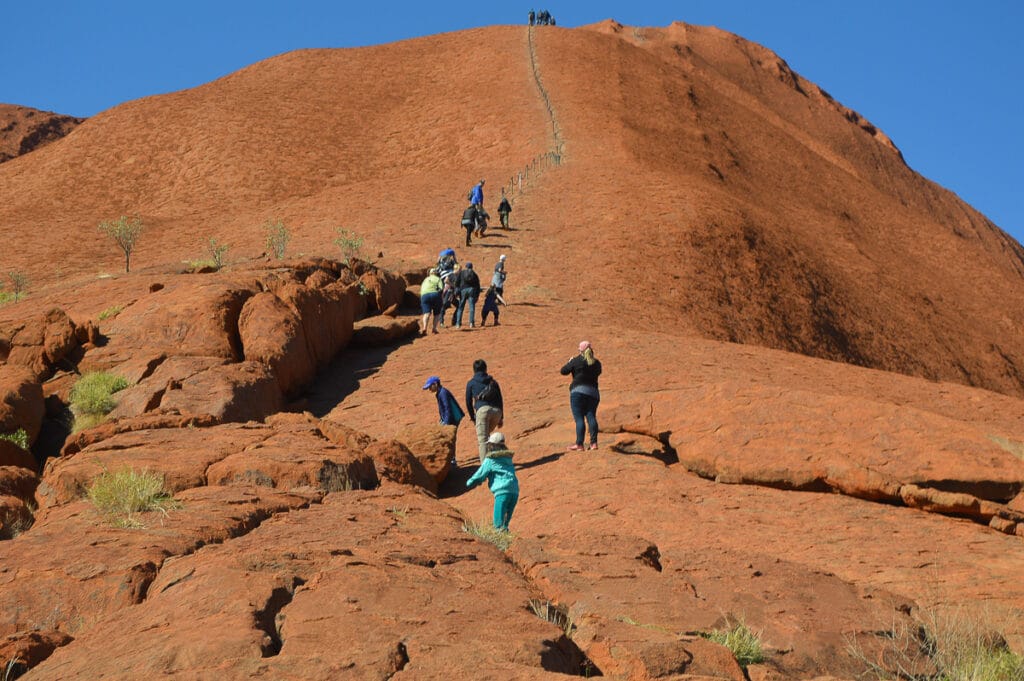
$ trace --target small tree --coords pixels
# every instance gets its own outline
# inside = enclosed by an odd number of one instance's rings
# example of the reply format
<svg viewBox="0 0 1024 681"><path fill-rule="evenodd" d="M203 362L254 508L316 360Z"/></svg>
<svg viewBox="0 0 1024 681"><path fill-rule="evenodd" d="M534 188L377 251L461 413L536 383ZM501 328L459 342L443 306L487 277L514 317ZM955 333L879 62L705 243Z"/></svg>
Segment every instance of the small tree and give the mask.
<svg viewBox="0 0 1024 681"><path fill-rule="evenodd" d="M125 272L130 272L130 256L143 229L143 223L138 216L130 217L122 215L115 221L103 221L98 226L99 230L114 240L124 253L125 257Z"/></svg>
<svg viewBox="0 0 1024 681"><path fill-rule="evenodd" d="M355 232L341 228L337 229L338 236L333 242L341 249L346 265L350 264L352 259L358 257L361 248L363 244L363 238L357 236Z"/></svg>
<svg viewBox="0 0 1024 681"><path fill-rule="evenodd" d="M209 236L207 250L213 265L218 270L224 266L226 254L230 247L226 244L218 243L217 239Z"/></svg>
<svg viewBox="0 0 1024 681"><path fill-rule="evenodd" d="M16 300L23 298L28 287L28 278L24 273L16 271L8 272L8 278L11 283L11 288Z"/></svg>
<svg viewBox="0 0 1024 681"><path fill-rule="evenodd" d="M266 244L267 250L275 256L279 260L284 258L287 245L291 238L290 232L282 220L273 221L268 220L264 225L264 230L266 234Z"/></svg>

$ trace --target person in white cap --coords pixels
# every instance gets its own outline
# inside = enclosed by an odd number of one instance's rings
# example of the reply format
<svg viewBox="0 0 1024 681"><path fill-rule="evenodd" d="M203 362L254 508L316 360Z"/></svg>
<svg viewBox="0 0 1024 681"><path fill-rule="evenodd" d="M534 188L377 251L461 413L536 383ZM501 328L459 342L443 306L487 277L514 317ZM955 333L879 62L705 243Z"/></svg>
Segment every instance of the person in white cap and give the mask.
<svg viewBox="0 0 1024 681"><path fill-rule="evenodd" d="M507 255L501 254L499 260L494 267L494 271L491 282L491 285L495 287L498 296L502 298L502 303L504 306L504 284L507 277L507 273L505 267L506 259Z"/></svg>
<svg viewBox="0 0 1024 681"><path fill-rule="evenodd" d="M519 486L513 462L513 452L507 449L504 436L501 432L492 432L487 441L487 451L481 466L466 482L467 487L472 487L487 479L489 488L494 497L493 524L496 530L508 531L510 520L519 498Z"/></svg>
<svg viewBox="0 0 1024 681"><path fill-rule="evenodd" d="M596 410L600 401L600 393L598 387L598 378L602 370L601 363L596 357L589 341L582 341L579 345L579 353L571 358L560 370L561 375L572 375L570 386L570 406L576 427L576 441L566 449L570 451L584 450L584 437L588 428L590 432L588 450L597 450L598 424L596 418Z"/></svg>

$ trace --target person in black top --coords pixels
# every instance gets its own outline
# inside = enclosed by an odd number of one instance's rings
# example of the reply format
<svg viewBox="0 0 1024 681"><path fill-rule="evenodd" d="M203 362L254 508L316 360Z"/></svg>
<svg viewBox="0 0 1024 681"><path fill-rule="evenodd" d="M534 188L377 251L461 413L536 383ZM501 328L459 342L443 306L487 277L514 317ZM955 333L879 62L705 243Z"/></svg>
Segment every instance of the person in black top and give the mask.
<svg viewBox="0 0 1024 681"><path fill-rule="evenodd" d="M487 373L487 363L482 359L476 359L473 364L474 376L467 382L465 398L467 413L476 426L479 454L482 463L486 455L488 438L495 429L503 424L503 399L500 387L497 381Z"/></svg>
<svg viewBox="0 0 1024 681"><path fill-rule="evenodd" d="M561 375L572 375L570 386L570 406L576 427L576 442L567 448L570 451L584 450L584 438L587 428L590 432L589 450L596 450L598 446L597 442L598 424L596 418L596 410L600 401L600 395L598 387L598 378L602 371L601 362L595 358L590 342L582 341L579 345L579 354L571 358L560 370Z"/></svg>
<svg viewBox="0 0 1024 681"><path fill-rule="evenodd" d="M467 247L471 245L471 237L477 227L478 209L475 204L470 204L464 211L461 221L462 226L466 232L466 245Z"/></svg>
<svg viewBox="0 0 1024 681"><path fill-rule="evenodd" d="M468 319L469 327L475 327L475 306L481 291L481 284L471 262L467 262L464 267L454 276L458 277L456 281L456 286L459 298L459 302L455 315L454 328L460 329L462 325L464 308L469 304L469 314Z"/></svg>
<svg viewBox="0 0 1024 681"><path fill-rule="evenodd" d="M511 205L504 193L503 189L501 202L499 203L498 210L501 227L506 230L509 229L508 218L512 210Z"/></svg>

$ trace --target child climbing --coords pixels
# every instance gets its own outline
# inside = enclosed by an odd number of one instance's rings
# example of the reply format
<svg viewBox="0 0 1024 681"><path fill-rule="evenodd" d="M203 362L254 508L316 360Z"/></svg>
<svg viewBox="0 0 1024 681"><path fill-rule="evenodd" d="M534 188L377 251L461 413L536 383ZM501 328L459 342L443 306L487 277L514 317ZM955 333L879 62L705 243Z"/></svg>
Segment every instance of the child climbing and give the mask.
<svg viewBox="0 0 1024 681"><path fill-rule="evenodd" d="M491 492L494 496L493 522L495 529L508 531L509 523L519 498L519 486L512 458L514 453L506 448L504 435L499 432L492 432L488 439L486 456L481 466L467 481L467 487L473 487L486 477Z"/></svg>

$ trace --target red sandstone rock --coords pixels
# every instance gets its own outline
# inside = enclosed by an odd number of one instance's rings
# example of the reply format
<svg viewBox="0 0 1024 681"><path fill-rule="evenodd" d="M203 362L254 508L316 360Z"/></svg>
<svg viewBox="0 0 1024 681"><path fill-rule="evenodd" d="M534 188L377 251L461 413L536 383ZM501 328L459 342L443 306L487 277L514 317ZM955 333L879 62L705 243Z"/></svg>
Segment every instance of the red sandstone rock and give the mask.
<svg viewBox="0 0 1024 681"><path fill-rule="evenodd" d="M4 439L0 439L0 467L21 467L33 472L37 471L39 466L35 458L30 452L23 449L19 446L8 440Z"/></svg>
<svg viewBox="0 0 1024 681"><path fill-rule="evenodd" d="M363 285L370 311L381 313L390 308L402 303L406 287L404 279L385 270L373 269L361 275L359 281Z"/></svg>
<svg viewBox="0 0 1024 681"><path fill-rule="evenodd" d="M375 347L393 344L401 340L418 334L419 318L409 317L395 318L382 315L378 315L361 320L355 323L352 339L352 345L359 347Z"/></svg>
<svg viewBox="0 0 1024 681"><path fill-rule="evenodd" d="M26 501L32 500L35 491L40 481L40 476L30 469L19 466L0 466L0 495L13 496Z"/></svg>
<svg viewBox="0 0 1024 681"><path fill-rule="evenodd" d="M365 450L372 458L378 474L380 478L403 484L419 486L432 493L437 493L437 482L421 461L401 442L392 440L371 443Z"/></svg>
<svg viewBox="0 0 1024 681"><path fill-rule="evenodd" d="M30 370L24 367L0 364L0 433L9 434L21 429L25 429L30 445L38 437L45 409L44 404L42 387Z"/></svg>
<svg viewBox="0 0 1024 681"><path fill-rule="evenodd" d="M394 438L409 449L438 484L442 483L448 474L451 467L451 463L455 458L455 448L457 431L455 426L432 425L407 429L397 434Z"/></svg>
<svg viewBox="0 0 1024 681"><path fill-rule="evenodd" d="M80 125L86 119L44 111L27 107L8 104L0 104L0 163L25 154L42 147L63 137ZM8 659L0 650L0 659Z"/></svg>
<svg viewBox="0 0 1024 681"><path fill-rule="evenodd" d="M239 363L216 366L168 387L160 401L160 410L199 416L209 415L221 422L242 422L261 419L281 409L283 400L277 381L268 368L259 362L244 361Z"/></svg>
<svg viewBox="0 0 1024 681"><path fill-rule="evenodd" d="M55 364L61 361L78 346L74 324L61 308L53 308L44 314L15 322L0 323L0 351L0 358L5 359L7 364L24 367L30 370L37 380L41 380L52 374Z"/></svg>

